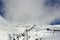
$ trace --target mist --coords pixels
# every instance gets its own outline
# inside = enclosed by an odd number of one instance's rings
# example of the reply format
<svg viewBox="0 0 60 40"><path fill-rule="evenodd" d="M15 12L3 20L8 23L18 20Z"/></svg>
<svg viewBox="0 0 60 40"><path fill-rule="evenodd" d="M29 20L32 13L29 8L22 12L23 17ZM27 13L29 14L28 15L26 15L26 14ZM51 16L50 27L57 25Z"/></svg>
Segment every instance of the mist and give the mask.
<svg viewBox="0 0 60 40"><path fill-rule="evenodd" d="M54 4L54 5L53 7L51 3L47 3L48 0L3 0L4 4L4 8L5 14L4 16L7 21L8 19L8 22L13 23L27 24L47 24L48 25L53 21L58 18L60 18L60 6L59 8L58 3Z"/></svg>

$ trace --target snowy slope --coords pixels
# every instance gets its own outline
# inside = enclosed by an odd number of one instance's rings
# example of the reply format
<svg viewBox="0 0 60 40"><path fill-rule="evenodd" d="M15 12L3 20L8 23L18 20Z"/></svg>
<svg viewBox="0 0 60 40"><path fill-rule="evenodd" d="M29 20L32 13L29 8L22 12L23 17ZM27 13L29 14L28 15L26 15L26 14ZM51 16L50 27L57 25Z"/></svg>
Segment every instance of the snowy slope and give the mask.
<svg viewBox="0 0 60 40"><path fill-rule="evenodd" d="M40 39L45 40L59 40L60 38L60 31L55 31L55 32L52 30L60 30L60 25L36 25L32 30L28 31L28 36L31 37L27 39L30 40L35 40L37 39L42 40ZM9 34L13 35L14 33L19 35L25 32L26 28L28 30L30 28L31 28L31 26L29 27L23 26L25 27L21 26L17 27L18 26L12 27L15 25L10 26L6 26L0 25L0 40L9 40L9 38L8 34ZM25 36L23 37L22 35L19 40L24 40L21 38L27 37ZM46 30L46 28L52 29L50 30ZM14 38L13 36L12 38ZM17 39L16 38L16 40L17 40Z"/></svg>
<svg viewBox="0 0 60 40"><path fill-rule="evenodd" d="M13 39L16 35L20 35L21 37L19 38L19 40L23 40L23 38L28 38L28 40L35 40L36 38L40 40L41 37L43 40L59 40L60 39L60 31L56 31L55 33L53 30L60 30L60 25L37 25L34 28L27 32L28 33L28 35L30 38L26 37L26 35L24 37L21 34L25 33L26 34L25 31L31 28L33 25L7 24L7 20L4 19L4 18L0 17L0 40L10 40L9 35L8 34L11 34L12 35L12 38L11 39ZM52 30L46 30L48 28ZM13 34L17 34L14 36ZM16 40L17 40L17 39ZM24 40L25 40L25 39Z"/></svg>
<svg viewBox="0 0 60 40"><path fill-rule="evenodd" d="M59 40L60 38L60 31L56 31L54 32L53 30L60 30L60 26L59 28L60 25L52 25L54 26L50 25L42 25L42 27L37 28L38 26L34 29L36 30L32 30L30 36L31 36L30 40L35 40L37 38L39 40ZM51 30L46 30L46 28L50 28Z"/></svg>

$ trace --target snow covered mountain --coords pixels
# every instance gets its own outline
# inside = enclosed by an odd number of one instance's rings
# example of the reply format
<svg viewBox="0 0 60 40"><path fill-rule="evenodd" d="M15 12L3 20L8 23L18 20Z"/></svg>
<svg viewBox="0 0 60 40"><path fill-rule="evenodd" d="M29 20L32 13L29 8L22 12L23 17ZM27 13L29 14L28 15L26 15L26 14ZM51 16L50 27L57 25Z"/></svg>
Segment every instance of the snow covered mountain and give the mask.
<svg viewBox="0 0 60 40"><path fill-rule="evenodd" d="M55 19L59 19L60 17L59 13L60 15L60 1L58 0L59 1L55 0L56 1L52 0L54 1L50 0L2 0L3 2L3 4L1 1L0 3L1 3L5 6L4 7L3 10L1 7L1 11L4 16L2 17L1 18L2 14L0 17L0 40L60 40L60 25L45 25L47 24L51 24L49 23L55 20ZM38 24L45 24L43 25L37 25ZM37 24L36 25L32 25L33 24ZM28 24L32 24L30 25ZM24 25L21 25L22 24Z"/></svg>
<svg viewBox="0 0 60 40"><path fill-rule="evenodd" d="M24 26L18 25L19 26L14 25L10 26L6 26L0 25L0 40L59 40L60 38L60 25L32 25L26 26L28 25ZM14 26L14 27L13 28L13 26Z"/></svg>

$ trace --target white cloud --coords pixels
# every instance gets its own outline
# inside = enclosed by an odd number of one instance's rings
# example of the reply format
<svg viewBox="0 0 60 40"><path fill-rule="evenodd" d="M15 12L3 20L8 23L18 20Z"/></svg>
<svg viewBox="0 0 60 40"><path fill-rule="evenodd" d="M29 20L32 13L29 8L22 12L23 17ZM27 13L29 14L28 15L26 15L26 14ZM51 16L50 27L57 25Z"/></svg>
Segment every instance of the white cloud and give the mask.
<svg viewBox="0 0 60 40"><path fill-rule="evenodd" d="M50 7L44 6L44 2L47 0L4 0L5 4L5 9L6 13L5 17L9 20L13 22L19 23L18 22L22 24L22 23L25 24L48 24L54 20L55 19L59 17L60 17L60 10L59 12L60 8Z"/></svg>

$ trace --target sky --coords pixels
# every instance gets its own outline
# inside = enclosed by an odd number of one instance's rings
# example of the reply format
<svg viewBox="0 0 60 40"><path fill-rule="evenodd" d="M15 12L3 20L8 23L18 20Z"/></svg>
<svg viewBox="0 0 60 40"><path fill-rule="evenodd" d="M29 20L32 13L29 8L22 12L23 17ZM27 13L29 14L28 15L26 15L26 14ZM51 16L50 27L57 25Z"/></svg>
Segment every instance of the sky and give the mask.
<svg viewBox="0 0 60 40"><path fill-rule="evenodd" d="M0 19L1 20L4 20L6 22L7 19L7 22L19 23L24 24L46 24L55 25L59 25L60 23L60 0L0 0L0 14L1 16L0 17L3 19ZM2 21L2 22L3 22L4 21Z"/></svg>
<svg viewBox="0 0 60 40"><path fill-rule="evenodd" d="M60 0L47 0L45 4L46 6L55 7L53 6L57 5L56 8L60 7ZM60 25L60 18L55 19L52 23L51 21L51 25Z"/></svg>

